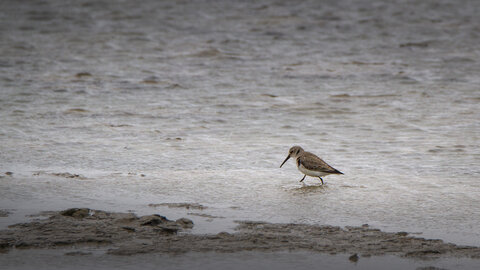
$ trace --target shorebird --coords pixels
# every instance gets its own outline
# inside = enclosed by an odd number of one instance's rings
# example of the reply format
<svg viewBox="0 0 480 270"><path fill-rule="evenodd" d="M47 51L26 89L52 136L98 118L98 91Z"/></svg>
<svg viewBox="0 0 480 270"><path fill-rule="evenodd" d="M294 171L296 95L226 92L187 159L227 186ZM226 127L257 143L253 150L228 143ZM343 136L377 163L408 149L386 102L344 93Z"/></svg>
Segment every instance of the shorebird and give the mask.
<svg viewBox="0 0 480 270"><path fill-rule="evenodd" d="M302 182L306 176L318 177L321 181L323 186L324 183L322 177L331 174L343 174L343 173L332 167L320 158L314 154L303 150L300 146L294 146L289 149L289 153L287 157L280 166L280 169L286 161L291 157L296 158L296 163L298 170L304 174L304 177L299 181Z"/></svg>

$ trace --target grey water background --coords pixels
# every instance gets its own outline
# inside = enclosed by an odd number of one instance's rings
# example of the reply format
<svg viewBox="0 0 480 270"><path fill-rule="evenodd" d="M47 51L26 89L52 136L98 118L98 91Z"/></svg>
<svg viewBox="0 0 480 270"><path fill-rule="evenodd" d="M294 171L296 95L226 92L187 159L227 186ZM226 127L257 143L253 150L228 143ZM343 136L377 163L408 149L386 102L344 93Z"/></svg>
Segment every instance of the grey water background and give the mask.
<svg viewBox="0 0 480 270"><path fill-rule="evenodd" d="M116 211L133 211L139 214L160 213L172 218L186 216L193 219L198 233L212 233L234 229L234 220L254 220L339 225L369 225L388 231L405 231L460 244L480 246L480 105L480 1L350 1L67 1L23 1L1 0L0 8L0 173L11 171L13 175L0 177L0 208L11 212L8 218L0 218L3 227L40 211L79 207ZM290 160L282 169L278 168L292 145L299 145L321 157L346 175L325 177L326 186L320 188L318 180L307 178L305 186L297 182L302 176ZM203 210L151 207L149 203L197 202L209 208ZM83 178L68 178L52 175L66 172L79 175Z"/></svg>

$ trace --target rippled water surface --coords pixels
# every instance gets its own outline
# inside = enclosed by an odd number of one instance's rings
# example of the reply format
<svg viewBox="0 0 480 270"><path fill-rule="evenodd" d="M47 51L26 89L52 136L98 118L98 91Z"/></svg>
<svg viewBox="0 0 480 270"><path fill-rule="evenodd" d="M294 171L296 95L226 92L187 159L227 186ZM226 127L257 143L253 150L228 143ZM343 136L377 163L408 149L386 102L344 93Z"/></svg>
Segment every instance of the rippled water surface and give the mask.
<svg viewBox="0 0 480 270"><path fill-rule="evenodd" d="M387 231L406 231L461 244L480 245L480 75L480 4L476 1L301 1L59 1L24 1L2 0L0 8L0 209L9 210L10 216L0 219L1 226L24 220L26 215L48 210L83 207L117 211L131 210L139 214L160 213L170 218L185 216L193 219L196 224L195 232L216 232L234 229L234 220L255 220L340 225L361 225L365 223ZM292 145L299 145L321 157L346 175L325 177L325 187L313 178L307 178L305 186L298 182L302 177L291 161L278 168ZM203 210L147 206L149 203L198 203L207 207Z"/></svg>

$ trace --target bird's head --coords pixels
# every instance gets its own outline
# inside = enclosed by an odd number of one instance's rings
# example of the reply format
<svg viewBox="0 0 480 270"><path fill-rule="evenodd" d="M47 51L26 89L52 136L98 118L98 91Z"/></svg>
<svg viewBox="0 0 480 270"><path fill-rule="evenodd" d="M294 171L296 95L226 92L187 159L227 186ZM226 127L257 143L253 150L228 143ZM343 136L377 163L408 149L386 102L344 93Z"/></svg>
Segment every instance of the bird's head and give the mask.
<svg viewBox="0 0 480 270"><path fill-rule="evenodd" d="M286 161L291 157L295 158L299 156L304 150L299 146L294 146L289 149L289 151L288 156L286 158L282 163L280 166L280 169Z"/></svg>

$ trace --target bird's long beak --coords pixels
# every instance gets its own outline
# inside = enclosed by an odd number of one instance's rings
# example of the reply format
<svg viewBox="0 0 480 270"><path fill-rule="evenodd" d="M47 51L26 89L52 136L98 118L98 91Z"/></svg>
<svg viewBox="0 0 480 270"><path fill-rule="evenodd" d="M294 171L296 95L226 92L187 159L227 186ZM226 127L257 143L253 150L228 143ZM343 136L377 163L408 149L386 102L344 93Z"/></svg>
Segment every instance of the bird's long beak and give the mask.
<svg viewBox="0 0 480 270"><path fill-rule="evenodd" d="M288 155L285 160L284 160L280 166L280 169L286 161L290 158L290 155Z"/></svg>

